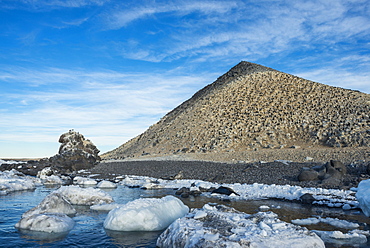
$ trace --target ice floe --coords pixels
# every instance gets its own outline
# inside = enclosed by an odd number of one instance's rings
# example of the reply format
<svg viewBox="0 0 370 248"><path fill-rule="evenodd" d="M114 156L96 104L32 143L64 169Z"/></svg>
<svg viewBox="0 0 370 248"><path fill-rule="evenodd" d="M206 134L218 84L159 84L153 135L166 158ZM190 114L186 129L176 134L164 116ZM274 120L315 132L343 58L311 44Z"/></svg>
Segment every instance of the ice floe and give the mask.
<svg viewBox="0 0 370 248"><path fill-rule="evenodd" d="M55 192L60 194L67 200L72 204L77 205L93 205L98 204L109 203L113 202L113 198L107 193L99 189L91 188L92 187L86 188L82 188L78 186L72 185L70 186L62 186L57 190Z"/></svg>
<svg viewBox="0 0 370 248"><path fill-rule="evenodd" d="M321 223L325 223L339 228L348 229L354 229L359 227L359 224L351 222L345 220L341 220L337 218L329 218L331 217L324 218L320 217L316 218L317 217L311 217L313 218L302 219L298 219L292 220L290 221L294 224L301 225L309 225Z"/></svg>
<svg viewBox="0 0 370 248"><path fill-rule="evenodd" d="M44 232L52 233L56 233L67 232L73 229L75 222L71 218L64 214L53 213L51 214L46 213L44 214L36 214L27 216L21 219L15 226L16 228L21 229Z"/></svg>
<svg viewBox="0 0 370 248"><path fill-rule="evenodd" d="M370 217L370 179L366 180L364 180L359 183L357 190L356 196L359 203L359 206L362 210L366 216Z"/></svg>
<svg viewBox="0 0 370 248"><path fill-rule="evenodd" d="M370 236L370 235L369 231L365 231L356 229L357 230L352 230L347 233L344 233L340 231L323 231L313 230L313 233L314 232L318 235L326 242L340 246L355 247L359 245L364 244L367 242L367 236Z"/></svg>
<svg viewBox="0 0 370 248"><path fill-rule="evenodd" d="M29 176L25 176L24 174L17 171L13 169L14 170L0 172L0 195L5 195L11 192L15 191L28 190L32 190L36 188L34 187L41 185L41 181L40 179Z"/></svg>
<svg viewBox="0 0 370 248"><path fill-rule="evenodd" d="M109 212L104 222L104 226L106 229L118 231L156 231L165 229L168 226L175 220L183 216L188 213L189 209L182 201L173 196L166 196L160 199L154 198L143 198L132 201L120 207L114 209Z"/></svg>
<svg viewBox="0 0 370 248"><path fill-rule="evenodd" d="M307 248L312 247L325 247L324 243L317 235L303 227L284 222L278 219L276 214L269 212L261 212L251 215L237 211L235 209L221 205L213 206L207 204L201 209L193 209L188 215L173 222L160 236L157 241L157 247L275 247L279 248L284 247L303 247Z"/></svg>

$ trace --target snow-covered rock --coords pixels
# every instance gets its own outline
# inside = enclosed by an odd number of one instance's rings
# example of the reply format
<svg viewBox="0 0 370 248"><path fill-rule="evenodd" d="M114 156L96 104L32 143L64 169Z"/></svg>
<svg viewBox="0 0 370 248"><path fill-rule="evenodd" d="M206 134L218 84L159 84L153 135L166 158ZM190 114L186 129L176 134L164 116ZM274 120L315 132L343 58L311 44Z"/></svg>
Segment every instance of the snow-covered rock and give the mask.
<svg viewBox="0 0 370 248"><path fill-rule="evenodd" d="M76 211L73 207L61 194L54 192L44 198L44 200L39 204L37 206L26 212L22 215L22 218L27 217L31 215L49 213L57 213L70 215L76 213Z"/></svg>
<svg viewBox="0 0 370 248"><path fill-rule="evenodd" d="M99 189L91 188L82 188L78 186L72 185L70 186L63 186L61 187L57 190L55 192L60 194L67 200L72 204L77 205L91 205L98 204L109 203L113 202L113 198L110 195L103 191Z"/></svg>
<svg viewBox="0 0 370 248"><path fill-rule="evenodd" d="M40 179L27 176L13 169L14 170L0 172L0 195L5 195L11 192L15 191L26 190L30 190L35 189L36 186L41 185L41 183Z"/></svg>
<svg viewBox="0 0 370 248"><path fill-rule="evenodd" d="M46 214L38 214L30 215L21 219L15 226L16 228L20 229L24 229L34 231L46 232L51 233L56 233L67 232L71 230L74 226L74 222L71 218L64 214L59 214L55 213L51 214L44 213Z"/></svg>
<svg viewBox="0 0 370 248"><path fill-rule="evenodd" d="M44 168L40 171L37 173L37 177L41 179L43 179L47 177L55 174L55 171L50 167L46 167Z"/></svg>
<svg viewBox="0 0 370 248"><path fill-rule="evenodd" d="M152 198L143 198L132 201L120 207L114 209L109 212L104 222L104 226L106 229L118 231L155 231L162 230L169 226L175 220L182 217L189 212L189 208L185 205L177 198L173 196L166 196L160 199Z"/></svg>
<svg viewBox="0 0 370 248"><path fill-rule="evenodd" d="M315 234L302 227L287 223L277 219L277 215L271 212L261 212L251 215L245 213L239 212L232 208L220 205L216 206L211 206L206 204L202 209L195 209L183 218L178 219L169 226L160 236L157 241L157 247L256 247L274 247L278 248L287 247L303 247L307 248L312 247L318 248L325 247L324 242ZM203 218L193 218L199 216L198 211L205 212L207 215ZM200 215L204 216L204 212Z"/></svg>
<svg viewBox="0 0 370 248"><path fill-rule="evenodd" d="M106 180L104 180L100 182L97 185L98 188L116 188L117 186L118 185L114 183Z"/></svg>
<svg viewBox="0 0 370 248"><path fill-rule="evenodd" d="M361 208L363 212L366 216L370 217L370 179L366 180L364 180L359 183L356 195L356 197L359 203L359 207Z"/></svg>

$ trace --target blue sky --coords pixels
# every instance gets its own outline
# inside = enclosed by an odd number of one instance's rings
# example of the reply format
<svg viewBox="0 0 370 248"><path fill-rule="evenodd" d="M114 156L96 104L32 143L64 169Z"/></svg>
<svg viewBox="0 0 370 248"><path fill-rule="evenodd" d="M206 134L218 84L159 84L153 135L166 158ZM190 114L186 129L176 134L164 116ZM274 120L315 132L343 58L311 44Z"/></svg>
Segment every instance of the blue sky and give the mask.
<svg viewBox="0 0 370 248"><path fill-rule="evenodd" d="M68 0L0 0L0 158L13 157L47 157L56 154L59 146L58 139L61 134L73 128L92 140L103 153L115 148L144 131L168 112L242 60L258 63L281 71L326 84L370 93L370 2L366 0L297 0L293 1L261 0L242 1L234 0L223 1L179 0L168 1Z"/></svg>

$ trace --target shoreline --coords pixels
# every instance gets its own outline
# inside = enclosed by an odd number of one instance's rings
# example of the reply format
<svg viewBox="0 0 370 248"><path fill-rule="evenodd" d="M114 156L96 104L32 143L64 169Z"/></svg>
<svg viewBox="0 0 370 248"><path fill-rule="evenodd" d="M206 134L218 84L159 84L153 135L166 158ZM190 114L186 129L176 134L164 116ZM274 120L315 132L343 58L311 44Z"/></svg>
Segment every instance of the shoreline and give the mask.
<svg viewBox="0 0 370 248"><path fill-rule="evenodd" d="M282 161L244 163L246 162L234 163L227 163L204 161L195 160L191 161L187 160L138 160L124 161L120 161L105 161L88 170L90 174L99 174L99 177L107 179L113 179L117 176L122 175L146 176L156 178L169 179L173 179L177 176L180 179L201 180L210 182L225 183L233 183L248 184L259 183L263 184L288 185L306 187L314 187L338 189L349 189L358 185L359 181L364 179L366 168L365 164L360 164L353 167L347 166L348 170L347 174L341 183L336 185L330 184L323 184L319 181L307 181L299 182L298 175L304 167L312 167L317 165L321 165L324 163L310 162L301 163Z"/></svg>

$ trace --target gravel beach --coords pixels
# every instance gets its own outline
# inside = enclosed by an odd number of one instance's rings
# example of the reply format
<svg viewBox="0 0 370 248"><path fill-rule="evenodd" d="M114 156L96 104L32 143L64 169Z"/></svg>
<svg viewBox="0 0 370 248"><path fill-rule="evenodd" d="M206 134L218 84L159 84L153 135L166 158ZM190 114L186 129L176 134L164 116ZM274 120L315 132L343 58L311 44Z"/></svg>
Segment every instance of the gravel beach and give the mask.
<svg viewBox="0 0 370 248"><path fill-rule="evenodd" d="M244 183L251 184L256 183L286 185L297 185L305 187L341 188L346 189L357 186L358 182L364 178L366 170L366 166L362 164L354 167L348 166L348 172L341 185L328 185L317 182L302 182L298 181L298 176L303 167L311 167L317 165L322 165L322 163L302 163L281 161L277 162L230 163L200 161L175 161L166 160L160 161L146 160L142 161L138 160L136 161L107 161L99 164L89 171L93 174L100 174L99 177L110 179L120 175L130 175L147 176L157 178L169 179L180 173L182 174L182 179L196 179L220 183Z"/></svg>
<svg viewBox="0 0 370 248"><path fill-rule="evenodd" d="M174 176L181 171L183 179L196 179L221 183L244 183L251 184L256 183L286 185L298 185L304 187L338 188L347 189L358 186L359 181L370 178L366 171L366 167L370 162L370 150L368 147L358 148L332 148L324 147L320 148L282 149L261 149L257 151L253 151L205 153L180 153L164 156L142 156L138 158L129 158L121 160L104 160L89 171L98 174L108 179L118 175L132 175L147 176L157 178L169 178ZM343 162L347 167L347 173L341 183L336 185L330 184L322 184L320 181L300 182L297 177L304 167L311 168L318 165L323 165L331 160L335 160Z"/></svg>

